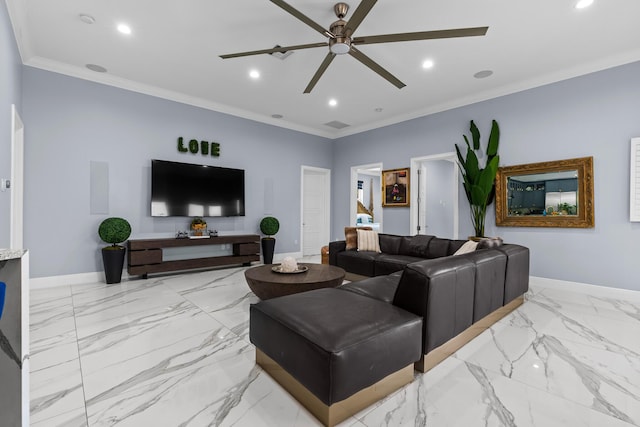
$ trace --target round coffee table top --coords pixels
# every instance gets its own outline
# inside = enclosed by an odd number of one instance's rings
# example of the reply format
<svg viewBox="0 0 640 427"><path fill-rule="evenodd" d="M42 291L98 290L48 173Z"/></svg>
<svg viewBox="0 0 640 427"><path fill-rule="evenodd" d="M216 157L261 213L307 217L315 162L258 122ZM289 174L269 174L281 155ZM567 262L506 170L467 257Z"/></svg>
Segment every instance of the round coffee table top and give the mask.
<svg viewBox="0 0 640 427"><path fill-rule="evenodd" d="M245 270L245 277L250 288L258 298L262 300L321 288L334 287L339 286L344 280L345 272L342 268L325 264L315 264L299 263L298 266L304 266L309 267L307 271L300 273L281 273L275 272L271 269L278 264L269 264L255 267Z"/></svg>

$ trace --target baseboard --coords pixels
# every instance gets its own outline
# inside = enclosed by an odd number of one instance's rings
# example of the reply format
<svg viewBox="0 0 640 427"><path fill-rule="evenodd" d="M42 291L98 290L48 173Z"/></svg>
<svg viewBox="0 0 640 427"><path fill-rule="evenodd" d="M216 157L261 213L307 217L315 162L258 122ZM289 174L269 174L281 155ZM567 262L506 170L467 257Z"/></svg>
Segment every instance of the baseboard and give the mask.
<svg viewBox="0 0 640 427"><path fill-rule="evenodd" d="M98 272L94 272L66 275L52 276L36 278L30 278L30 289L35 290L53 288L62 286L82 284L88 283L105 282L105 276L103 271ZM128 275L123 271L123 280L128 280Z"/></svg>
<svg viewBox="0 0 640 427"><path fill-rule="evenodd" d="M105 282L105 276L103 271L93 272L65 275L53 276L35 278L30 278L30 288L35 290L51 288L69 285L75 285L80 284ZM285 257L302 258L302 252L295 252L293 253L286 253L274 254L274 262L281 262ZM128 281L130 278L125 267L122 276L122 281ZM174 273L177 274L189 273L189 270L185 270ZM194 270L193 272L199 271L203 270Z"/></svg>
<svg viewBox="0 0 640 427"><path fill-rule="evenodd" d="M530 286L555 289L561 289L567 291L582 293L600 297L605 297L626 298L624 297L640 298L640 291L589 284L562 280L539 277L534 276L530 276Z"/></svg>

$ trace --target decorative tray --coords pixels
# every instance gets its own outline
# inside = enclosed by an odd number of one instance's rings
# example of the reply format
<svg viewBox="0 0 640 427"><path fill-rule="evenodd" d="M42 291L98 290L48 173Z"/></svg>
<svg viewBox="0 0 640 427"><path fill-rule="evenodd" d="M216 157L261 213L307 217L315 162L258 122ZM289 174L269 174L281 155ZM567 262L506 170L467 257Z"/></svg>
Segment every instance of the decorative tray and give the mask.
<svg viewBox="0 0 640 427"><path fill-rule="evenodd" d="M272 267L272 271L277 273L286 274L295 274L305 272L308 270L308 267L303 265L299 265L296 271L283 271L281 265L277 265Z"/></svg>

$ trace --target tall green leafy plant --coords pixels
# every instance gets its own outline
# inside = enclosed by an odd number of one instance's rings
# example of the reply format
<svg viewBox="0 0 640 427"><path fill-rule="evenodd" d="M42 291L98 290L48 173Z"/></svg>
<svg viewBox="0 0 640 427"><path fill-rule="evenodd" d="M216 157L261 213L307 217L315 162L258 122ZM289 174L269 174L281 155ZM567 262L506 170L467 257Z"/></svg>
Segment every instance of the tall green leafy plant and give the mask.
<svg viewBox="0 0 640 427"><path fill-rule="evenodd" d="M497 122L493 120L490 134L485 151L484 166L480 166L480 161L483 157L480 142L480 132L472 119L470 125L472 140L472 145L467 136L463 135L467 149L466 156L463 157L459 147L455 144L460 170L462 175L465 192L471 208L471 217L476 237L484 237L486 209L493 201L495 193L495 179L499 165L498 145L500 132Z"/></svg>

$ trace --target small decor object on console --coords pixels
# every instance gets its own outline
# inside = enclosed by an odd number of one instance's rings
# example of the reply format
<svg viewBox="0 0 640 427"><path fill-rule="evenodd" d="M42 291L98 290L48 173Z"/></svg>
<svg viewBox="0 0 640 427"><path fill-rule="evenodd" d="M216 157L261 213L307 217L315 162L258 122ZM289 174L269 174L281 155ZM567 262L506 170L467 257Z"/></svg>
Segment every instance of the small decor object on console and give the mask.
<svg viewBox="0 0 640 427"><path fill-rule="evenodd" d="M191 228L194 236L203 236L204 231L206 230L207 224L201 217L196 217L192 220L191 224Z"/></svg>

